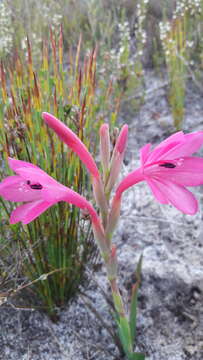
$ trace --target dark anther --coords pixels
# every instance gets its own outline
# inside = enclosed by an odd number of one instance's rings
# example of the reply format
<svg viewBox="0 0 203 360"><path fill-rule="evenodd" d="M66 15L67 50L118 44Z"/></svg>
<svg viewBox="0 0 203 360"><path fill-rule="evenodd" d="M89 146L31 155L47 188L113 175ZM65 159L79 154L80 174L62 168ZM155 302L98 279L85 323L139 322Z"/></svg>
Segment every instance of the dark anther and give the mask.
<svg viewBox="0 0 203 360"><path fill-rule="evenodd" d="M29 179L26 183L28 184L26 185L29 185L31 189L37 190L41 190L42 189L42 185L38 183L33 184L32 185L30 180Z"/></svg>
<svg viewBox="0 0 203 360"><path fill-rule="evenodd" d="M30 185L31 188L35 190L41 190L42 189L42 185L38 183L36 184Z"/></svg>
<svg viewBox="0 0 203 360"><path fill-rule="evenodd" d="M174 168L177 166L175 164L171 163L162 163L164 164L159 164L159 166L167 168Z"/></svg>

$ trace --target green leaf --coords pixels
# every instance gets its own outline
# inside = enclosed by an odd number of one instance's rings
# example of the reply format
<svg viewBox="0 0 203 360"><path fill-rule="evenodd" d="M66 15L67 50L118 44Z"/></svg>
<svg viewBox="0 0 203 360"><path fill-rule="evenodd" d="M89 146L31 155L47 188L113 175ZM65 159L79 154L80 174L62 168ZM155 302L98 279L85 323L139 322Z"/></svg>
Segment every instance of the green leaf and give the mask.
<svg viewBox="0 0 203 360"><path fill-rule="evenodd" d="M136 329L137 311L137 304L138 290L140 285L141 277L142 259L143 258L141 254L136 270L136 283L133 285L132 290L131 302L130 309L130 319L129 317L130 324L130 328L132 343L133 343L136 337Z"/></svg>
<svg viewBox="0 0 203 360"><path fill-rule="evenodd" d="M132 353L134 354L130 354L129 360L145 360L145 355L141 353Z"/></svg>
<svg viewBox="0 0 203 360"><path fill-rule="evenodd" d="M140 279L141 277L142 263L143 259L143 255L141 255L138 262L136 270L136 277Z"/></svg>
<svg viewBox="0 0 203 360"><path fill-rule="evenodd" d="M122 317L120 317L118 321L117 321L119 337L122 344L124 350L127 356L129 357L131 352L132 352L132 346L130 330L128 321L126 318Z"/></svg>

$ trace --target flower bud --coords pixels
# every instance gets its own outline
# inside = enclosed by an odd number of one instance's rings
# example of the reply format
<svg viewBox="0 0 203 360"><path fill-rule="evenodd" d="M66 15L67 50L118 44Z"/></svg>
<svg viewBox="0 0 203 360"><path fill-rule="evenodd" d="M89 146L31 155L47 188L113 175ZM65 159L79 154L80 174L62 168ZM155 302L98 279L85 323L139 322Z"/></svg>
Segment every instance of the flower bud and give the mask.
<svg viewBox="0 0 203 360"><path fill-rule="evenodd" d="M104 177L104 181L105 181L108 175L108 173L110 165L110 143L109 128L108 124L103 124L100 128L100 154L102 166Z"/></svg>
<svg viewBox="0 0 203 360"><path fill-rule="evenodd" d="M122 164L128 136L128 126L124 125L121 130L116 142L112 156L111 163L110 173L108 181L106 188L106 193L109 195L118 178Z"/></svg>
<svg viewBox="0 0 203 360"><path fill-rule="evenodd" d="M120 215L121 199L122 198L118 196L114 196L114 197L109 215L108 222L106 229L106 235L109 242L110 243L113 232L118 222Z"/></svg>
<svg viewBox="0 0 203 360"><path fill-rule="evenodd" d="M109 280L112 280L116 278L117 274L117 270L118 266L117 259L116 246L113 244L111 248L111 251L110 256L108 260L107 267L107 273Z"/></svg>

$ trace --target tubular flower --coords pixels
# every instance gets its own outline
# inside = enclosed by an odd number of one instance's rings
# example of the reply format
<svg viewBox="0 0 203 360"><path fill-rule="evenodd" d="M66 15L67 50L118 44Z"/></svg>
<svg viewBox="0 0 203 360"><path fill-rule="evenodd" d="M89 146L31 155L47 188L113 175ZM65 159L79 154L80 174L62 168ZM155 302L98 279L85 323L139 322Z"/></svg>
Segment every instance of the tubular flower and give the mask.
<svg viewBox="0 0 203 360"><path fill-rule="evenodd" d="M62 141L65 143L77 154L88 170L92 175L94 177L98 178L99 176L99 172L96 164L92 156L86 147L76 134L70 129L62 122L51 114L47 113L48 112L43 112L42 115L43 118L49 127L52 128Z"/></svg>
<svg viewBox="0 0 203 360"><path fill-rule="evenodd" d="M184 213L192 215L196 213L198 209L198 204L196 199L192 193L185 187L190 186L197 186L203 184L203 158L190 156L197 151L203 145L203 133L202 131L186 134L180 131L171 136L167 139L159 144L154 150L150 150L151 144L148 144L143 147L140 152L141 167L130 173L122 180L117 189L115 197L113 202L113 206L118 206L122 193L131 186L141 181L145 180L149 186L156 199L162 204L171 204L179 210Z"/></svg>
<svg viewBox="0 0 203 360"><path fill-rule="evenodd" d="M104 223L106 222L105 218L106 218L108 210L107 203L105 196L103 187L100 176L99 171L95 162L92 156L86 147L76 134L73 132L64 124L58 119L52 115L46 112L43 112L42 115L43 118L49 127L52 128L62 141L68 145L78 156L92 176L92 183L95 197L97 204L100 208L103 215Z"/></svg>
<svg viewBox="0 0 203 360"><path fill-rule="evenodd" d="M65 186L59 183L38 167L30 163L10 158L9 159L9 166L17 175L10 176L4 179L0 184L0 195L5 199L14 202L23 202L27 203L17 207L11 214L10 223L14 224L20 221L24 224L28 224L35 219L50 207L60 201L65 201L89 212L93 224L96 228L100 228L100 222L96 212L90 203L86 199L76 192Z"/></svg>

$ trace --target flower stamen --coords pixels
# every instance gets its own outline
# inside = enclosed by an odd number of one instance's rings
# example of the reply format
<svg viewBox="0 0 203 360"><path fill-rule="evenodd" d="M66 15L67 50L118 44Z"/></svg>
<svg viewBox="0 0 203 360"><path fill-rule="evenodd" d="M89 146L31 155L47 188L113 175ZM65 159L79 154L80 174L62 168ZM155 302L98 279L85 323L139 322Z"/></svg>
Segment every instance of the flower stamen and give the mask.
<svg viewBox="0 0 203 360"><path fill-rule="evenodd" d="M176 165L172 163L166 163L168 162L161 164L159 164L159 166L167 168L175 168L176 166Z"/></svg>
<svg viewBox="0 0 203 360"><path fill-rule="evenodd" d="M29 185L31 189L37 190L41 190L43 188L41 184L37 183L35 184L31 184L30 180L28 180L27 183L27 185Z"/></svg>

